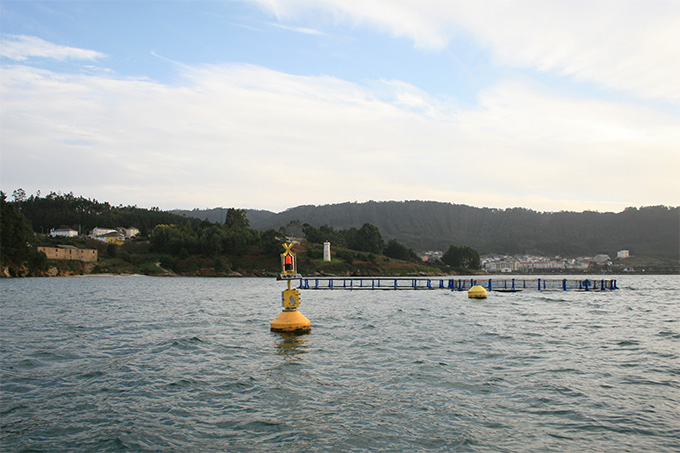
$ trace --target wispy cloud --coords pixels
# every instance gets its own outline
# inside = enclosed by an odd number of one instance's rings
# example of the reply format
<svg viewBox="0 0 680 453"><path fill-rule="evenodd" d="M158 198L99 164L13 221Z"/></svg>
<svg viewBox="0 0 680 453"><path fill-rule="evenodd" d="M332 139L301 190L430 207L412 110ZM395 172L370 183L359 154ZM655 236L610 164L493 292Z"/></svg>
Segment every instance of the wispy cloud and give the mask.
<svg viewBox="0 0 680 453"><path fill-rule="evenodd" d="M51 43L34 36L18 35L3 35L0 44L0 56L17 61L25 61L31 58L43 58L62 61L65 60L94 60L106 57L106 55L102 53L90 50L71 47Z"/></svg>
<svg viewBox="0 0 680 453"><path fill-rule="evenodd" d="M411 38L417 46L444 50L454 38L461 35L470 36L491 53L500 64L529 68L596 83L608 88L627 92L642 98L680 103L680 86L677 82L680 72L680 40L676 37L680 26L680 2L669 0L638 1L632 0L594 2L586 0L523 0L512 2L474 2L463 0L424 0L416 2L408 0L252 0L271 10L280 20L315 21L314 15L331 16L334 20L375 28L391 35Z"/></svg>
<svg viewBox="0 0 680 453"><path fill-rule="evenodd" d="M316 29L305 27L301 27L285 25L280 23L272 22L267 22L268 25L285 30L294 32L299 33L311 35L324 35L323 32Z"/></svg>
<svg viewBox="0 0 680 453"><path fill-rule="evenodd" d="M677 204L677 175L680 170L680 129L674 117L628 105L556 96L542 87L521 81L504 82L480 92L480 105L466 109L432 97L401 81L375 81L362 86L329 76L312 77L291 75L252 65L226 64L209 66L179 66L180 80L171 86L147 80L112 78L102 75L65 74L18 65L2 69L0 92L3 153L2 180L11 189L38 175L44 186L25 190L69 190L111 201L167 208L196 206L196 194L200 194L204 206L234 206L279 209L305 203L323 203L375 199L427 199L501 207L521 205L546 210L620 209L655 199L656 203Z"/></svg>

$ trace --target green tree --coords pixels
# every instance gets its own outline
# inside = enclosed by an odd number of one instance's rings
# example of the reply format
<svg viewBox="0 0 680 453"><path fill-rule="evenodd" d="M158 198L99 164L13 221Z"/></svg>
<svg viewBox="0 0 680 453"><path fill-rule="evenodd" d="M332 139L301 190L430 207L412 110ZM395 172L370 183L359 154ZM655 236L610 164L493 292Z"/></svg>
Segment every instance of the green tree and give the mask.
<svg viewBox="0 0 680 453"><path fill-rule="evenodd" d="M111 257L116 257L118 253L118 246L113 243L109 243L107 246L106 251L107 255Z"/></svg>
<svg viewBox="0 0 680 453"><path fill-rule="evenodd" d="M225 223L225 228L226 232L222 239L222 248L227 253L242 256L246 251L247 247L256 243L257 239L256 235L253 231L249 229L249 222L246 215L247 211L243 209L228 208Z"/></svg>
<svg viewBox="0 0 680 453"><path fill-rule="evenodd" d="M240 229L244 230L249 228L249 222L247 218L247 211L243 209L229 208L227 211L225 222L225 226L229 229Z"/></svg>
<svg viewBox="0 0 680 453"><path fill-rule="evenodd" d="M323 243L324 240L321 235L318 229L307 223L306 223L301 226L304 235L307 240L312 243Z"/></svg>
<svg viewBox="0 0 680 453"><path fill-rule="evenodd" d="M368 223L365 223L356 233L349 244L349 248L360 251L370 252L379 255L383 253L384 243L379 230L376 226Z"/></svg>
<svg viewBox="0 0 680 453"><path fill-rule="evenodd" d="M261 233L259 238L260 246L262 246L265 256L278 257L281 252L282 254L282 243L285 238L281 238L279 232L273 229L269 229Z"/></svg>
<svg viewBox="0 0 680 453"><path fill-rule="evenodd" d="M460 246L450 245L447 251L442 257L442 261L452 267L455 267L475 270L480 268L479 252L468 246Z"/></svg>
<svg viewBox="0 0 680 453"><path fill-rule="evenodd" d="M35 250L30 255L29 264L29 268L32 274L36 274L41 271L46 271L48 267L48 263L46 254L44 252Z"/></svg>
<svg viewBox="0 0 680 453"><path fill-rule="evenodd" d="M304 233L301 222L298 220L294 220L289 222L287 226L282 228L283 231L286 235L294 237L303 237Z"/></svg>
<svg viewBox="0 0 680 453"><path fill-rule="evenodd" d="M225 230L218 225L206 221L201 223L201 229L199 241L202 252L205 256L216 257L222 253L223 245L223 239L225 236Z"/></svg>
<svg viewBox="0 0 680 453"><path fill-rule="evenodd" d="M338 231L331 227L325 224L318 228L318 229L307 223L302 226L302 230L307 241L317 244L323 244L326 240L338 247L343 247L347 245L348 241L347 237L348 237L347 231Z"/></svg>
<svg viewBox="0 0 680 453"><path fill-rule="evenodd" d="M26 192L21 188L14 190L13 195L14 201L18 203L20 203L26 200Z"/></svg>
<svg viewBox="0 0 680 453"><path fill-rule="evenodd" d="M396 239L393 239L388 241L383 252L385 256L395 259L414 262L418 261L418 257L416 253L411 249L398 242Z"/></svg>
<svg viewBox="0 0 680 453"><path fill-rule="evenodd" d="M18 267L26 265L31 253L31 249L34 238L30 222L25 216L15 210L13 206L6 201L6 195L0 191L0 261L3 267L8 266L11 272L15 272Z"/></svg>

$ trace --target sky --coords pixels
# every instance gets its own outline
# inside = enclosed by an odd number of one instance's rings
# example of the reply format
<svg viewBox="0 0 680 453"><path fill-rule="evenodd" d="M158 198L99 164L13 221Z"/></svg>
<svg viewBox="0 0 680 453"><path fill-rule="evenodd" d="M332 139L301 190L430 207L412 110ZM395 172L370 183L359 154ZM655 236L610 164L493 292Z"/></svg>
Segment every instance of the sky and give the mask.
<svg viewBox="0 0 680 453"><path fill-rule="evenodd" d="M582 211L619 212L629 206L680 205L680 5L678 0L216 0L205 1L85 0L62 1L2 0L0 4L0 188L11 200L14 190L22 187L27 194L68 193L111 203L166 210L223 207L280 211L300 205L393 200L428 200L495 208L523 207L540 211Z"/></svg>

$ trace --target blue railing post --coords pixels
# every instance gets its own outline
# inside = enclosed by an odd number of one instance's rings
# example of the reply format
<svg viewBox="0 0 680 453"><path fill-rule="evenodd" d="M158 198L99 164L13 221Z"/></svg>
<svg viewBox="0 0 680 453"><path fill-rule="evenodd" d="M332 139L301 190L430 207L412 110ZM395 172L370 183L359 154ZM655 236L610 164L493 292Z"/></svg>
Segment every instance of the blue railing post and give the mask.
<svg viewBox="0 0 680 453"><path fill-rule="evenodd" d="M491 291L492 289L492 279L489 279L488 282L488 291Z"/></svg>
<svg viewBox="0 0 680 453"><path fill-rule="evenodd" d="M563 290L566 291L567 291L567 279L565 279L567 278L563 279Z"/></svg>
<svg viewBox="0 0 680 453"><path fill-rule="evenodd" d="M512 291L515 291L515 280L513 277L512 282Z"/></svg>
<svg viewBox="0 0 680 453"><path fill-rule="evenodd" d="M584 283L585 283L585 291L590 291L589 286L589 281L587 278Z"/></svg>
<svg viewBox="0 0 680 453"><path fill-rule="evenodd" d="M541 280L539 277L538 282L538 289L539 291L543 290L541 288Z"/></svg>

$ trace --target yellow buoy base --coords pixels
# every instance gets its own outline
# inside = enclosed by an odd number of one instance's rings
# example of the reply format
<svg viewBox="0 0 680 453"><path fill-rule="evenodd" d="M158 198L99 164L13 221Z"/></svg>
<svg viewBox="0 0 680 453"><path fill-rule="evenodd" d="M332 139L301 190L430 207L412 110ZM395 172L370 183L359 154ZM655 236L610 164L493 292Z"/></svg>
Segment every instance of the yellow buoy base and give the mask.
<svg viewBox="0 0 680 453"><path fill-rule="evenodd" d="M311 322L303 315L298 310L283 310L270 324L272 332L286 332L301 333L308 332L311 328Z"/></svg>
<svg viewBox="0 0 680 453"><path fill-rule="evenodd" d="M477 285L472 287L471 287L469 291L468 292L468 297L471 298L479 299L483 299L487 298L487 290L481 286Z"/></svg>

